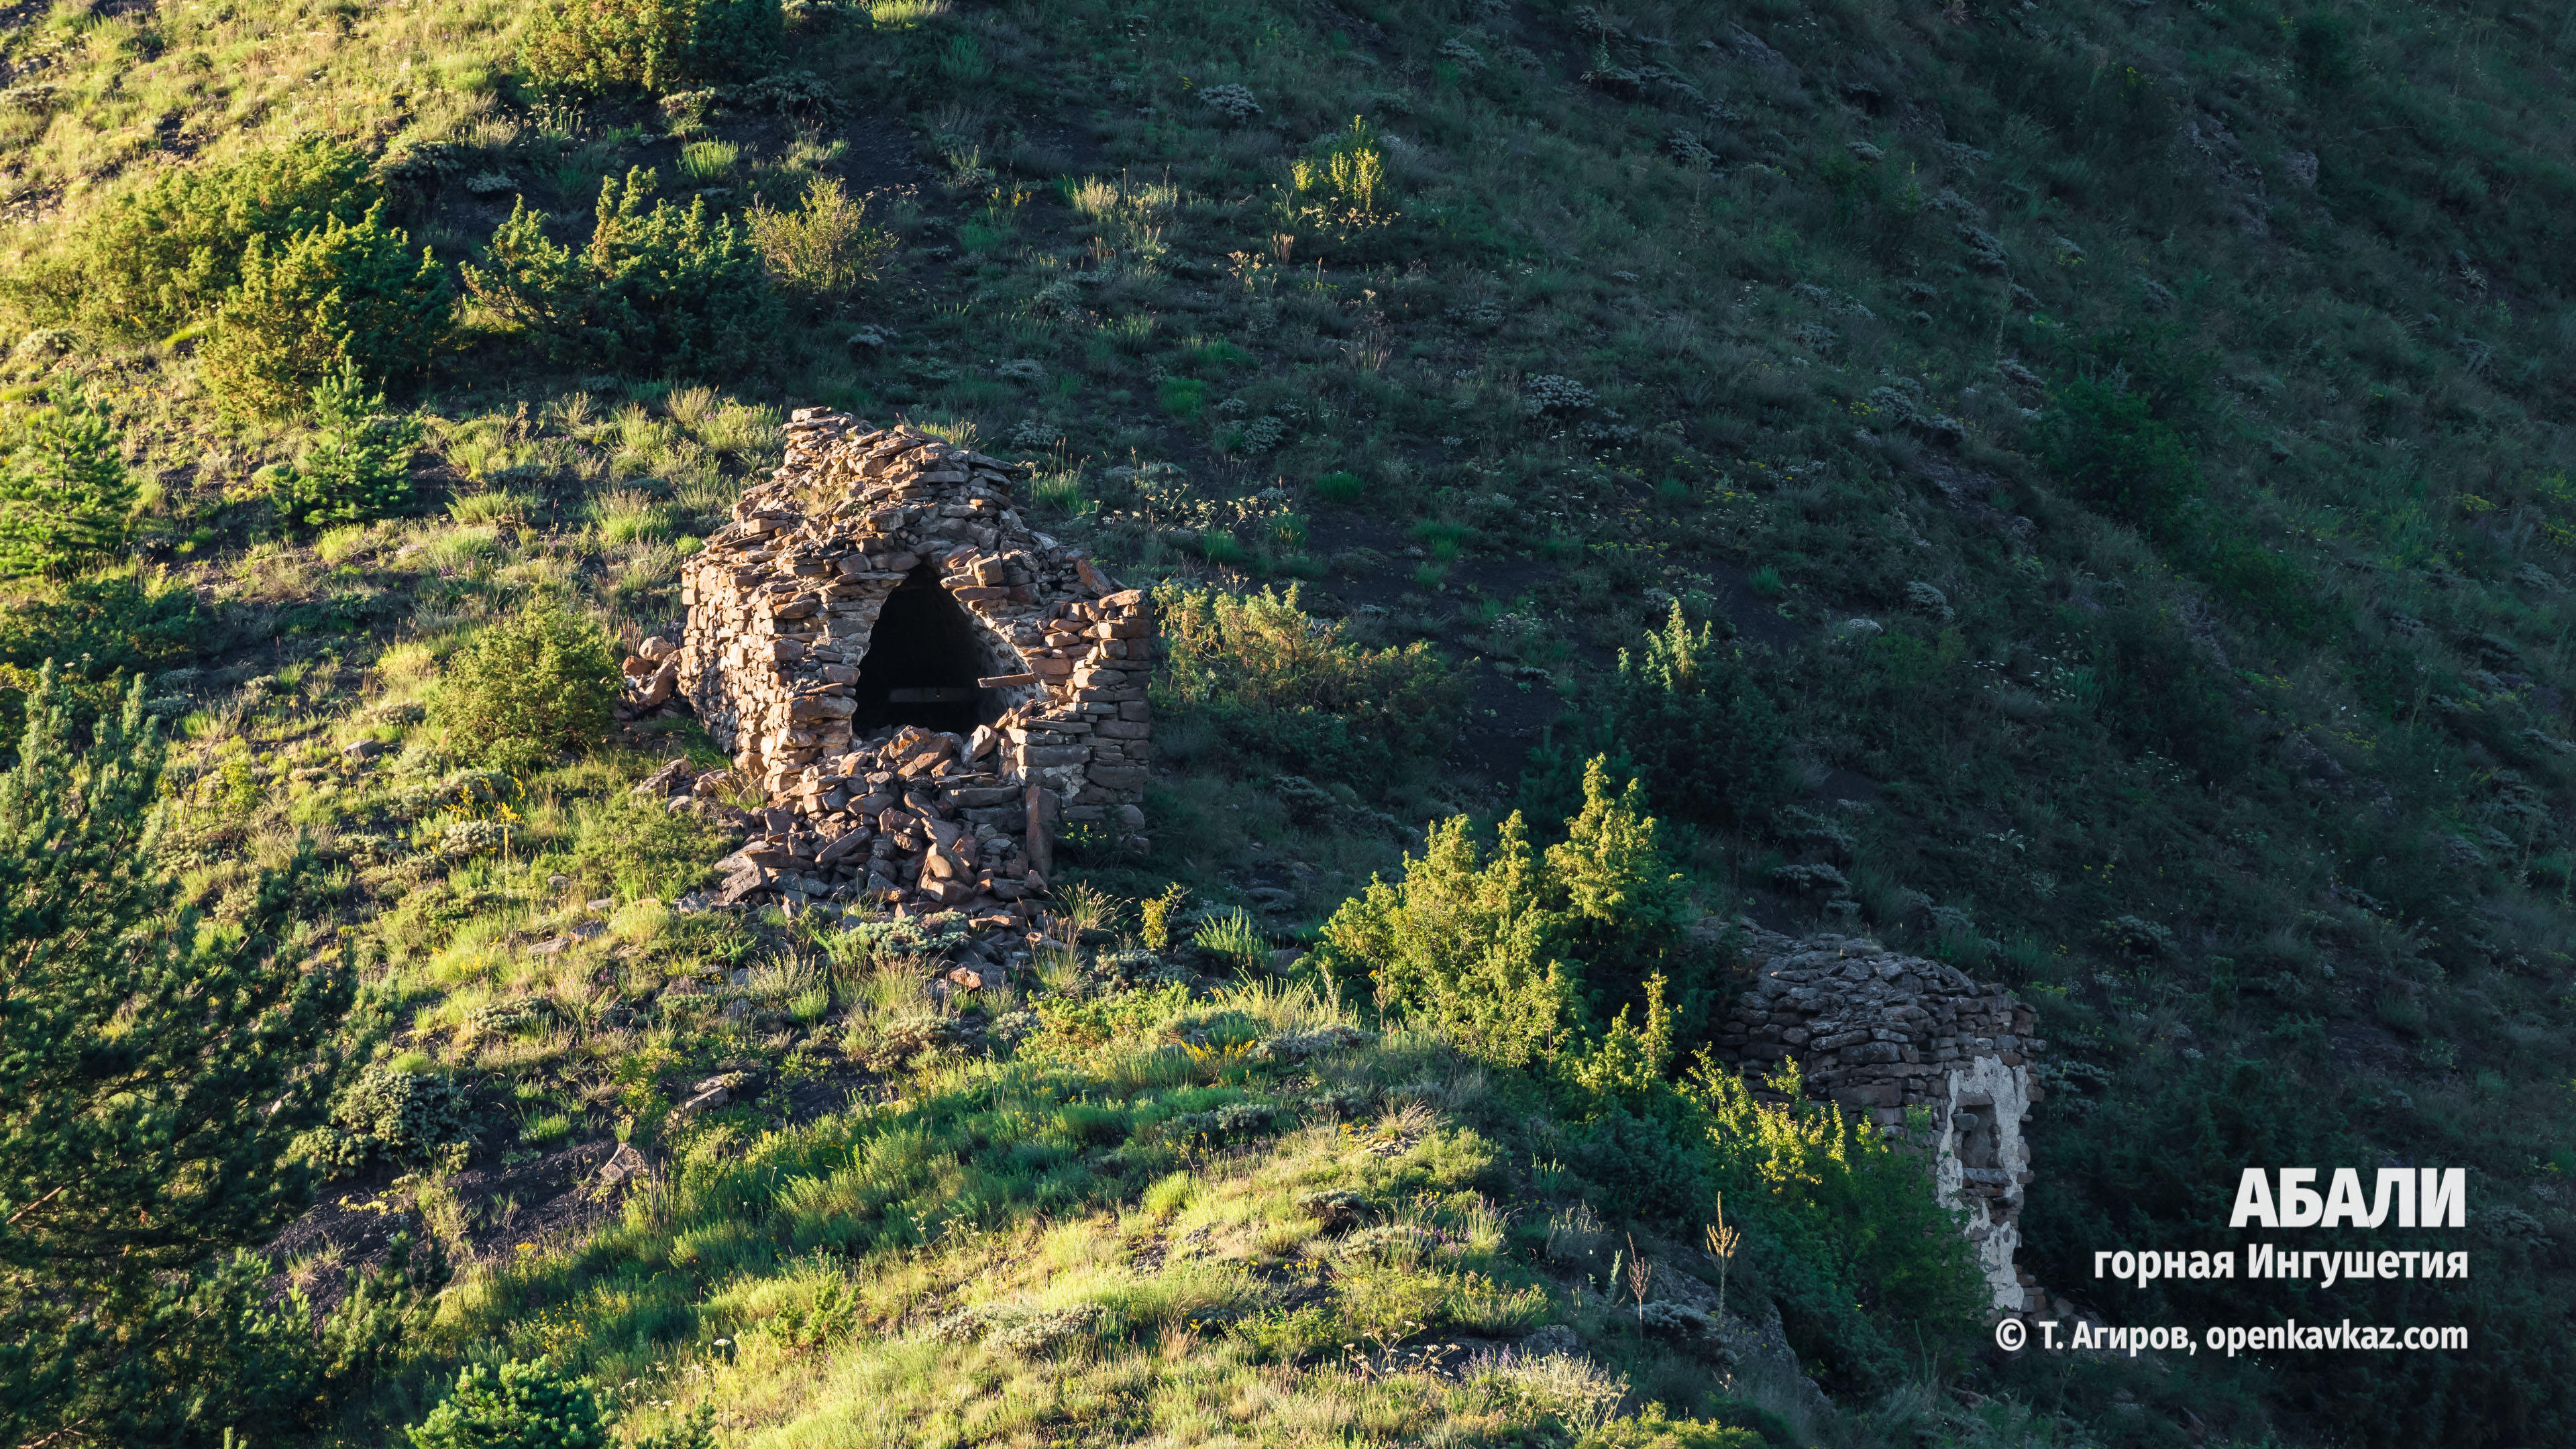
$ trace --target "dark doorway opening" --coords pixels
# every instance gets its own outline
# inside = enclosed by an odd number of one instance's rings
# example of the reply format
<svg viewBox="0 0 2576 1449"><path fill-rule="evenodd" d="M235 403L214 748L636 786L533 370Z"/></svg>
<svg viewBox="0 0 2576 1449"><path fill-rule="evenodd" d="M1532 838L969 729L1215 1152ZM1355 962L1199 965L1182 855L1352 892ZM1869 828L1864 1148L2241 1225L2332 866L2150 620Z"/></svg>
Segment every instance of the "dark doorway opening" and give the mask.
<svg viewBox="0 0 2576 1449"><path fill-rule="evenodd" d="M999 693L977 687L987 653L980 626L939 584L936 568L926 564L916 568L889 596L873 630L855 688L857 708L851 723L861 737L905 725L965 734L992 717L987 698Z"/></svg>

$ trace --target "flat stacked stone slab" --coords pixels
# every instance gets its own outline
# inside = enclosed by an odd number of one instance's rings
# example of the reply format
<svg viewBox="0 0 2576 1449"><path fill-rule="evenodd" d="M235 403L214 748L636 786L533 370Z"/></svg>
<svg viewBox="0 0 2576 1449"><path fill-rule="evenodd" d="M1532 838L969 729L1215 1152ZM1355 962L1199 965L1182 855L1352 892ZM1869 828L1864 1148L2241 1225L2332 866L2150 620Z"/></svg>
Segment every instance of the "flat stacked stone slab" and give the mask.
<svg viewBox="0 0 2576 1449"><path fill-rule="evenodd" d="M2029 1070L2048 1045L2036 1037L2036 1014L2009 991L1935 961L1893 953L1868 938L1821 935L1800 940L1752 929L1753 985L1734 1001L1716 1036L1717 1051L1756 1082L1757 1096L1785 1100L1762 1084L1788 1059L1798 1061L1807 1091L1893 1131L1904 1127L1909 1109L1922 1108L1930 1120L1936 1189L1945 1204L1969 1211L1965 1233L1976 1246L1999 1310L2021 1311L2036 1286L2014 1263L2020 1206L2033 1172L2019 1124L2043 1093Z"/></svg>
<svg viewBox="0 0 2576 1449"><path fill-rule="evenodd" d="M737 503L733 518L682 571L688 622L677 652L676 686L732 760L731 782L765 796L761 832L733 861L727 899L774 894L1022 916L1021 900L1044 887L1054 829L1084 824L1141 845L1151 729L1145 688L1155 646L1150 606L1142 591L1122 588L1080 552L1026 526L1014 503L1022 469L907 427L878 429L836 412L808 408L792 416L785 465ZM926 569L973 625L956 668L975 679L971 703L988 718L966 731L855 727L861 673L891 595Z"/></svg>

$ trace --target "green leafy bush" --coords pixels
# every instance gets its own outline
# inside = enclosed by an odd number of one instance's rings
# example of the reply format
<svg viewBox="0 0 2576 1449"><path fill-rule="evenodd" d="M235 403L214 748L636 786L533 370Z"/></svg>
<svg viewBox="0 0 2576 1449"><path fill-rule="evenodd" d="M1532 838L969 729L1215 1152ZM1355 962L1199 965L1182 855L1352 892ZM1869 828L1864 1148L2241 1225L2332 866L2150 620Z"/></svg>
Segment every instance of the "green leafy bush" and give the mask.
<svg viewBox="0 0 2576 1449"><path fill-rule="evenodd" d="M424 430L416 419L386 414L384 395L366 396L355 365L344 363L339 373L311 391L316 433L296 462L264 470L272 503L290 528L306 531L399 513L413 500L408 468Z"/></svg>
<svg viewBox="0 0 2576 1449"><path fill-rule="evenodd" d="M471 1107L464 1087L446 1076L405 1071L378 1064L365 1069L340 1095L332 1107L332 1122L303 1145L315 1161L337 1175L353 1174L378 1160L407 1168L460 1166L472 1140Z"/></svg>
<svg viewBox="0 0 2576 1449"><path fill-rule="evenodd" d="M1838 1106L1807 1100L1807 1085L1794 1063L1764 1085L1788 1100L1775 1106L1756 1099L1746 1081L1701 1056L1677 1089L1699 1129L1712 1187L1723 1193L1727 1220L1744 1232L1743 1258L1783 1313L1784 1327L1803 1361L1825 1365L1828 1386L1845 1390L1892 1382L1907 1371L1907 1357L1971 1335L1990 1298L1955 1216L1937 1202L1921 1159L1866 1123L1848 1120ZM1660 1097L1644 1104L1649 1114L1674 1110Z"/></svg>
<svg viewBox="0 0 2576 1449"><path fill-rule="evenodd" d="M1513 1066L1552 1060L1584 1022L1654 996L1676 981L1682 1031L1696 1032L1714 1006L1714 980L1706 954L1690 952L1683 931L1689 904L1635 783L1614 794L1601 759L1587 769L1584 806L1563 842L1536 852L1517 812L1500 825L1490 855L1478 846L1463 815L1431 827L1421 857L1408 856L1398 882L1375 881L1325 923L1319 959L1343 977L1370 980L1382 1005L1443 1026L1470 1052Z"/></svg>
<svg viewBox="0 0 2576 1449"><path fill-rule="evenodd" d="M1609 709L1612 736L1664 811L1708 824L1735 825L1751 819L1780 798L1784 789L1785 728L1772 704L1733 651L1715 640L1709 624L1692 633L1676 600L1664 631L1647 635L1637 655L1622 649Z"/></svg>
<svg viewBox="0 0 2576 1449"><path fill-rule="evenodd" d="M560 365L696 372L746 367L766 338L778 310L753 238L729 219L711 219L702 197L683 210L655 197L656 173L636 167L623 179L603 182L590 243L578 253L549 240L541 214L520 203L494 234L482 266L464 267L465 283L473 298Z"/></svg>
<svg viewBox="0 0 2576 1449"><path fill-rule="evenodd" d="M1167 582L1154 594L1169 667L1154 682L1157 708L1208 721L1230 749L1249 759L1273 761L1299 774L1360 784L1387 784L1442 752L1453 739L1451 721L1465 698L1466 684L1423 642L1396 648L1370 648L1350 638L1346 622L1315 619L1302 611L1298 587L1246 595Z"/></svg>
<svg viewBox="0 0 2576 1449"><path fill-rule="evenodd" d="M523 72L536 84L593 93L636 91L661 93L685 89L691 84L730 81L754 75L774 64L784 44L784 19L780 0L549 0L534 21L519 56Z"/></svg>
<svg viewBox="0 0 2576 1449"><path fill-rule="evenodd" d="M619 686L616 660L606 636L555 601L538 599L514 617L487 627L450 659L438 686L432 717L444 730L449 750L494 770L529 771L561 751L583 751L597 744L608 727Z"/></svg>
<svg viewBox="0 0 2576 1449"><path fill-rule="evenodd" d="M1479 850L1463 817L1439 825L1396 883L1378 880L1324 925L1318 959L1339 977L1366 981L1382 1008L1437 1027L1462 1049L1502 1065L1533 1068L1573 1127L1566 1164L1638 1216L1696 1226L1722 1191L1769 1294L1779 1300L1802 1357L1835 1361L1839 1380L1856 1387L1890 1382L1905 1370L1892 1324L1919 1325L1939 1339L1974 1323L1983 1280L1916 1160L1832 1107L1808 1102L1795 1069L1770 1085L1793 1105L1768 1106L1703 1054L1679 1083L1670 1075L1678 1044L1703 1039L1726 982L1719 953L1694 946L1683 927L1693 914L1683 883L1668 864L1636 783L1614 793L1602 759L1587 765L1584 803L1563 843L1533 851L1516 814L1502 824L1490 854Z"/></svg>
<svg viewBox="0 0 2576 1449"><path fill-rule="evenodd" d="M745 221L768 276L781 293L812 307L829 308L846 299L863 284L874 281L897 245L887 229L866 224L866 199L851 197L839 179L821 176L810 183L801 206L790 213L755 204Z"/></svg>
<svg viewBox="0 0 2576 1449"><path fill-rule="evenodd" d="M2155 415L2147 397L2094 381L2078 380L2059 389L2040 427L2042 457L2050 472L2076 497L2150 533L2165 532L2184 505L2201 492L2201 472L2178 430Z"/></svg>
<svg viewBox="0 0 2576 1449"><path fill-rule="evenodd" d="M450 1394L421 1422L405 1431L412 1449L603 1449L612 1441L592 1381L557 1370L547 1358L532 1361L513 1359L496 1367L477 1363L463 1368Z"/></svg>
<svg viewBox="0 0 2576 1449"><path fill-rule="evenodd" d="M147 184L110 202L77 228L61 251L30 268L19 284L39 312L78 318L113 335L128 338L160 335L205 315L240 282L242 257L255 237L276 243L335 223L356 224L380 198L366 155L333 139L310 137L223 164L158 170Z"/></svg>
<svg viewBox="0 0 2576 1449"><path fill-rule="evenodd" d="M413 258L405 231L384 225L380 203L354 225L332 218L323 226L273 245L261 235L252 236L240 259L241 280L216 312L215 332L199 356L202 370L227 404L269 414L289 411L346 366L371 383L417 375L448 336L455 299L445 267L425 248Z"/></svg>
<svg viewBox="0 0 2576 1449"><path fill-rule="evenodd" d="M52 573L121 551L137 490L120 452L117 432L107 411L78 391L66 390L16 428L0 466L0 572L16 574Z"/></svg>

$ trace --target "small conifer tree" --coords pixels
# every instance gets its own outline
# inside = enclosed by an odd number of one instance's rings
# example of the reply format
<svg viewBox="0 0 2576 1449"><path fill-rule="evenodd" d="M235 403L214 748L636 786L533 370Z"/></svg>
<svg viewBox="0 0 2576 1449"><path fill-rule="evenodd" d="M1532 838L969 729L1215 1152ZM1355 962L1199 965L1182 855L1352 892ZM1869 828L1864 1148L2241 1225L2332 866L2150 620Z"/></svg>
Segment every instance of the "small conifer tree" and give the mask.
<svg viewBox="0 0 2576 1449"><path fill-rule="evenodd" d="M331 1355L381 1358L382 1322L323 1349L308 1318L270 1305L264 1261L231 1255L266 1238L310 1202L311 1172L293 1156L294 1138L319 1120L337 1070L324 1045L352 997L348 972L306 959L300 920L313 910L311 857L264 874L243 917L219 924L171 907L172 890L156 863L162 754L138 681L85 747L73 739L65 692L49 663L29 704L27 727L0 781L0 955L9 977L0 1001L0 1442L203 1443L243 1413L294 1415L309 1411Z"/></svg>
<svg viewBox="0 0 2576 1449"><path fill-rule="evenodd" d="M312 391L316 435L297 462L264 470L273 504L291 529L308 530L399 513L413 498L408 468L423 432L418 420L386 413L383 394L367 395L355 365L344 361L340 369Z"/></svg>
<svg viewBox="0 0 2576 1449"><path fill-rule="evenodd" d="M611 1441L592 1381L560 1371L545 1357L531 1361L513 1359L498 1366L474 1364L462 1369L452 1391L422 1422L406 1430L411 1449L601 1449Z"/></svg>
<svg viewBox="0 0 2576 1449"><path fill-rule="evenodd" d="M1676 1025L1685 1036L1702 1026L1711 1000L1711 963L1691 950L1683 928L1690 909L1684 880L1674 871L1635 782L1614 790L1603 758L1586 764L1583 804L1566 841L1535 851L1517 811L1500 824L1490 851L1478 844L1464 815L1434 825L1395 883L1375 879L1361 896L1345 903L1323 927L1319 956L1329 971L1368 980L1381 1007L1438 1024L1474 1055L1516 1067L1552 1060L1586 1026L1632 1004L1647 1007L1654 1022L1665 1022L1664 987L1674 985Z"/></svg>
<svg viewBox="0 0 2576 1449"><path fill-rule="evenodd" d="M690 84L742 80L770 68L782 51L786 34L781 0L548 0L534 15L520 56L523 72L538 85L591 93L667 92Z"/></svg>
<svg viewBox="0 0 2576 1449"><path fill-rule="evenodd" d="M544 214L521 203L495 231L480 266L467 265L462 273L470 295L558 365L704 372L746 367L765 343L778 306L751 230L710 212L702 195L683 207L656 196L657 172L635 167L622 179L611 177L602 184L589 243L576 251L547 236Z"/></svg>
<svg viewBox="0 0 2576 1449"><path fill-rule="evenodd" d="M56 572L122 551L137 490L120 452L116 430L106 410L77 391L66 390L22 427L5 465L0 467L0 571L19 575Z"/></svg>

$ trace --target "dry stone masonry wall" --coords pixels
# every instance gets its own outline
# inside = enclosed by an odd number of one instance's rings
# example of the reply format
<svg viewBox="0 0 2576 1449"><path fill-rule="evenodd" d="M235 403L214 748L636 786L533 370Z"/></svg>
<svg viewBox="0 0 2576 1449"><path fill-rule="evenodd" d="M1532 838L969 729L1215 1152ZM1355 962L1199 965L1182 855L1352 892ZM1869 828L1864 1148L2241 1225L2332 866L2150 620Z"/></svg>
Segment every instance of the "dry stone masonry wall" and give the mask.
<svg viewBox="0 0 2576 1449"><path fill-rule="evenodd" d="M904 426L879 430L839 413L809 408L792 416L784 466L735 505L734 518L683 571L688 622L669 674L716 740L734 756L726 776L692 783L699 795L750 785L767 799L753 840L731 862L723 900L771 894L1022 917L1021 899L1044 887L1053 828L1081 824L1140 845L1151 732L1145 690L1154 637L1145 595L1118 586L1078 551L1028 527L1014 505L1015 467Z"/></svg>
<svg viewBox="0 0 2576 1449"><path fill-rule="evenodd" d="M2029 1069L2047 1044L2035 1037L2036 1014L2008 991L1934 961L1891 953L1874 941L1828 935L1796 940L1754 931L1755 984L1736 1001L1718 1036L1718 1049L1759 1080L1793 1057L1803 1069L1806 1090L1892 1130L1904 1128L1909 1108L1929 1113L1935 1187L1945 1205L1969 1212L1964 1231L1975 1247L1998 1310L2015 1313L2038 1301L2037 1284L2015 1264L2020 1209L2033 1172L2020 1124L2043 1094Z"/></svg>

